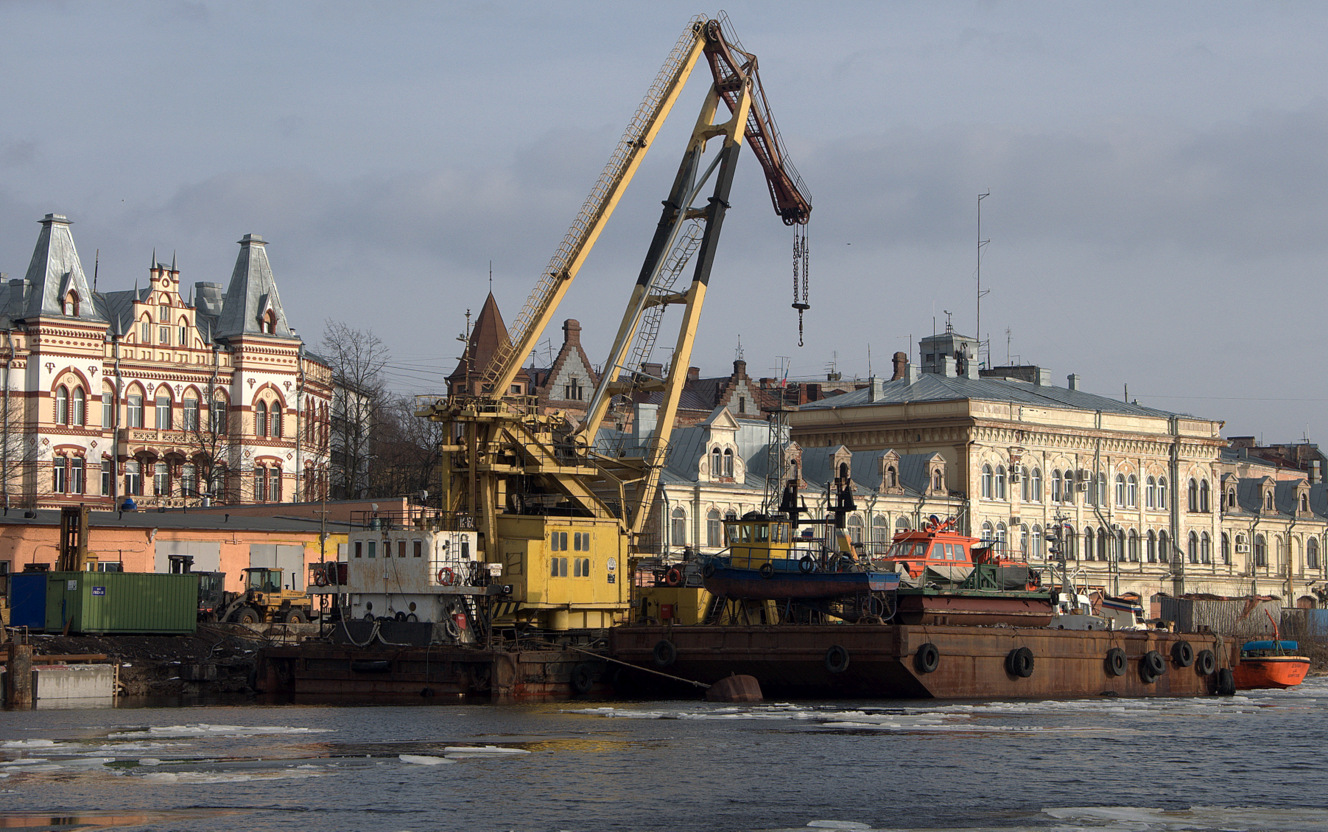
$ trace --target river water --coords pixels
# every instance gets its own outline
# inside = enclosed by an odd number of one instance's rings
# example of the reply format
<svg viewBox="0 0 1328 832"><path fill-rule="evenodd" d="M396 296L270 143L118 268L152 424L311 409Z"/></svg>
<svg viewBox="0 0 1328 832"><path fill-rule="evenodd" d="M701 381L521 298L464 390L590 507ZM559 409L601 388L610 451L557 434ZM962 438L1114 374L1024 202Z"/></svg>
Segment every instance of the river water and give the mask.
<svg viewBox="0 0 1328 832"><path fill-rule="evenodd" d="M480 706L357 707L254 705L0 712L0 828L202 830L734 830L898 829L1021 830L1323 830L1328 822L1328 677L1285 692L1255 692L1231 698L964 703L887 702L783 703L733 706L694 702Z"/></svg>

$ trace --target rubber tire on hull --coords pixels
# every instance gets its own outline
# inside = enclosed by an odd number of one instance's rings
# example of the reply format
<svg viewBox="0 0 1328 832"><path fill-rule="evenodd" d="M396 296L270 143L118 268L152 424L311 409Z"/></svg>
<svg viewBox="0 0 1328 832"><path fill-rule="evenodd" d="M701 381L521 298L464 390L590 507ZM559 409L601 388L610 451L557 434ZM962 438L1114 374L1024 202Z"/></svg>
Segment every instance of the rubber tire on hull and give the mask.
<svg viewBox="0 0 1328 832"><path fill-rule="evenodd" d="M1126 672L1128 663L1126 654L1123 649L1116 647L1109 650L1106 655L1106 670L1109 676L1116 677L1123 676Z"/></svg>
<svg viewBox="0 0 1328 832"><path fill-rule="evenodd" d="M654 647L652 651L652 656L655 665L661 668L669 667L675 662L677 653L675 645L671 642L667 640L660 640Z"/></svg>
<svg viewBox="0 0 1328 832"><path fill-rule="evenodd" d="M702 573L703 577L708 578L713 577L716 571L716 565L712 562L707 562L702 568Z"/></svg>
<svg viewBox="0 0 1328 832"><path fill-rule="evenodd" d="M764 578L770 578L773 576L774 568L772 564L767 562L761 565L758 570L760 575Z"/></svg>
<svg viewBox="0 0 1328 832"><path fill-rule="evenodd" d="M809 555L804 555L799 561L799 568L802 573L808 574L814 571L816 567L816 561Z"/></svg>
<svg viewBox="0 0 1328 832"><path fill-rule="evenodd" d="M928 642L920 646L915 653L915 666L919 672L926 674L933 672L938 668L940 660L940 653L937 647L932 643Z"/></svg>
<svg viewBox="0 0 1328 832"><path fill-rule="evenodd" d="M1224 696L1231 696L1235 694L1234 673L1228 668L1221 668L1217 673L1217 694Z"/></svg>
<svg viewBox="0 0 1328 832"><path fill-rule="evenodd" d="M1212 675L1216 668L1216 658L1214 653L1210 650L1204 649L1197 654L1195 665L1196 671L1199 675L1204 676Z"/></svg>
<svg viewBox="0 0 1328 832"><path fill-rule="evenodd" d="M1034 673L1034 654L1028 647L1021 647L1010 651L1006 658L1006 669L1011 675L1021 678L1028 678Z"/></svg>
<svg viewBox="0 0 1328 832"><path fill-rule="evenodd" d="M579 695L583 695L589 692L593 686L595 679L595 668L591 663L581 662L574 667L570 675L570 685L573 692Z"/></svg>
<svg viewBox="0 0 1328 832"><path fill-rule="evenodd" d="M1140 675L1145 684L1152 684L1157 677L1165 673L1166 664L1160 653L1150 650L1143 655L1140 660Z"/></svg>
<svg viewBox="0 0 1328 832"><path fill-rule="evenodd" d="M833 645L826 651L824 662L827 670L832 673L836 674L841 673L847 670L850 662L850 657L848 651L843 647L839 645Z"/></svg>
<svg viewBox="0 0 1328 832"><path fill-rule="evenodd" d="M1171 655L1173 660L1176 665L1183 668L1191 666L1195 660L1195 652L1192 645L1186 641L1178 641L1172 646Z"/></svg>

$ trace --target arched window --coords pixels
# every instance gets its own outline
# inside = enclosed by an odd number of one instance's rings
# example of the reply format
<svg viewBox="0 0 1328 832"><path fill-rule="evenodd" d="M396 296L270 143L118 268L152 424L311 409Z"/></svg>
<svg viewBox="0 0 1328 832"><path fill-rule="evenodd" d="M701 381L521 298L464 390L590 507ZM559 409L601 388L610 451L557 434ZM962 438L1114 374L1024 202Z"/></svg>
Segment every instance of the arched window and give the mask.
<svg viewBox="0 0 1328 832"><path fill-rule="evenodd" d="M990 543L994 541L994 529L991 523L989 521L983 523L981 529L981 540L985 542Z"/></svg>
<svg viewBox="0 0 1328 832"><path fill-rule="evenodd" d="M1211 539L1208 531L1203 531L1200 536L1200 564L1211 564Z"/></svg>
<svg viewBox="0 0 1328 832"><path fill-rule="evenodd" d="M1095 531L1090 527L1085 529L1084 536L1084 560L1089 561L1094 560L1095 554Z"/></svg>
<svg viewBox="0 0 1328 832"><path fill-rule="evenodd" d="M894 488L898 487L898 474L897 470L893 465L886 468L885 483L887 488Z"/></svg>
<svg viewBox="0 0 1328 832"><path fill-rule="evenodd" d="M1129 562L1137 563L1140 562L1140 540L1137 530L1131 529L1128 536L1128 546L1127 555Z"/></svg>
<svg viewBox="0 0 1328 832"><path fill-rule="evenodd" d="M125 462L124 467L124 494L132 496L142 496L141 462L136 459L130 459Z"/></svg>
<svg viewBox="0 0 1328 832"><path fill-rule="evenodd" d="M109 429L113 427L115 423L115 413L116 399L114 389L108 384L104 384L102 395L102 428Z"/></svg>
<svg viewBox="0 0 1328 832"><path fill-rule="evenodd" d="M1231 539L1229 533L1223 532L1221 535L1221 554L1222 564L1226 565L1230 565L1231 561Z"/></svg>
<svg viewBox="0 0 1328 832"><path fill-rule="evenodd" d="M159 391L155 399L155 425L158 430L169 430L172 426L172 414L171 399L168 393L163 391Z"/></svg>
<svg viewBox="0 0 1328 832"><path fill-rule="evenodd" d="M209 431L214 434L223 435L228 432L228 403L224 394L218 392L211 401L209 412Z"/></svg>
<svg viewBox="0 0 1328 832"><path fill-rule="evenodd" d="M270 435L275 438L282 437L283 410L279 402L272 402L270 409Z"/></svg>
<svg viewBox="0 0 1328 832"><path fill-rule="evenodd" d="M80 298L76 291L70 290L62 300L62 313L67 316L78 317L80 308Z"/></svg>
<svg viewBox="0 0 1328 832"><path fill-rule="evenodd" d="M686 514L683 508L679 507L672 510L671 535L671 545L676 546L684 546L687 542L687 532Z"/></svg>
<svg viewBox="0 0 1328 832"><path fill-rule="evenodd" d="M1127 497L1126 506L1132 508L1137 508L1138 504L1138 478L1133 474L1128 477L1127 484Z"/></svg>
<svg viewBox="0 0 1328 832"><path fill-rule="evenodd" d="M861 516L855 514L850 516L847 520L847 530L851 541L856 545L860 545L863 541L864 522Z"/></svg>
<svg viewBox="0 0 1328 832"><path fill-rule="evenodd" d="M130 428L143 428L144 410L143 395L138 392L130 392L127 397L127 426Z"/></svg>
<svg viewBox="0 0 1328 832"><path fill-rule="evenodd" d="M1226 506L1228 510L1234 509L1236 506L1236 491L1234 487L1228 489Z"/></svg>
<svg viewBox="0 0 1328 832"><path fill-rule="evenodd" d="M184 393L182 400L182 429L189 431L198 431L199 427L199 400L197 394L190 390Z"/></svg>
<svg viewBox="0 0 1328 832"><path fill-rule="evenodd" d="M1031 497L1033 502L1041 503L1043 500L1043 486L1042 473L1040 468L1034 467L1030 475Z"/></svg>
<svg viewBox="0 0 1328 832"><path fill-rule="evenodd" d="M1029 556L1039 560L1044 558L1044 543L1042 530L1041 526L1034 524L1031 530Z"/></svg>
<svg viewBox="0 0 1328 832"><path fill-rule="evenodd" d="M721 529L720 514L717 509L710 509L707 514L707 547L717 548L721 546Z"/></svg>
<svg viewBox="0 0 1328 832"><path fill-rule="evenodd" d="M847 463L841 462L838 467L838 477L841 481L845 482L849 481L850 477L849 467Z"/></svg>
<svg viewBox="0 0 1328 832"><path fill-rule="evenodd" d="M995 532L995 540L997 544L997 552L1005 553L1008 540L1007 528L1004 522L999 522L996 527Z"/></svg>
<svg viewBox="0 0 1328 832"><path fill-rule="evenodd" d="M1300 511L1304 513L1308 512L1308 495L1302 494L1300 497Z"/></svg>
<svg viewBox="0 0 1328 832"><path fill-rule="evenodd" d="M68 401L69 397L68 390L63 384L56 388L55 399L55 423L64 425L69 423Z"/></svg>
<svg viewBox="0 0 1328 832"><path fill-rule="evenodd" d="M981 472L981 495L983 499L993 499L994 488L993 483L993 471L991 465L984 465Z"/></svg>
<svg viewBox="0 0 1328 832"><path fill-rule="evenodd" d="M1020 529L1020 549L1026 560L1029 556L1030 550L1030 543L1029 528L1027 524L1021 524Z"/></svg>
<svg viewBox="0 0 1328 832"><path fill-rule="evenodd" d="M1116 495L1115 496L1117 507L1123 507L1128 506L1126 494L1126 483L1124 475L1117 473L1115 480Z"/></svg>
<svg viewBox="0 0 1328 832"><path fill-rule="evenodd" d="M274 310L269 309L261 315L258 321L259 327L259 331L264 334L275 334L277 317Z"/></svg>
<svg viewBox="0 0 1328 832"><path fill-rule="evenodd" d="M267 407L265 402L260 401L255 404L255 434L260 437L267 436L268 423L267 422Z"/></svg>
<svg viewBox="0 0 1328 832"><path fill-rule="evenodd" d="M1266 541L1263 534L1257 534L1254 539L1254 565L1258 568L1266 568L1268 564Z"/></svg>
<svg viewBox="0 0 1328 832"><path fill-rule="evenodd" d="M1158 507L1157 498L1157 480L1151 476L1147 478L1145 488L1145 507L1148 509L1155 509Z"/></svg>
<svg viewBox="0 0 1328 832"><path fill-rule="evenodd" d="M1096 477L1096 482L1095 505L1106 505L1109 495L1106 474L1099 472Z"/></svg>
<svg viewBox="0 0 1328 832"><path fill-rule="evenodd" d="M77 426L81 426L85 425L86 419L86 395L81 387L76 387L72 390L71 397L71 401L70 424Z"/></svg>
<svg viewBox="0 0 1328 832"><path fill-rule="evenodd" d="M732 449L726 448L723 453L723 476L727 478L731 479L735 476L734 471L734 454Z"/></svg>
<svg viewBox="0 0 1328 832"><path fill-rule="evenodd" d="M1154 531L1150 530L1147 534L1146 543L1146 559L1148 563L1157 563L1157 540Z"/></svg>
<svg viewBox="0 0 1328 832"><path fill-rule="evenodd" d="M877 553L883 554L890 542L889 523L888 516L881 514L875 514L872 520L872 540L876 554Z"/></svg>
<svg viewBox="0 0 1328 832"><path fill-rule="evenodd" d="M1192 530L1188 536L1188 562L1192 564L1198 563L1198 535Z"/></svg>
<svg viewBox="0 0 1328 832"><path fill-rule="evenodd" d="M1169 535L1166 531L1160 531L1158 539L1158 554L1159 562L1164 563L1170 562L1171 554L1171 541Z"/></svg>
<svg viewBox="0 0 1328 832"><path fill-rule="evenodd" d="M1078 555L1078 548L1077 533L1073 527L1068 525L1062 527L1062 546L1064 556L1068 559L1077 559Z"/></svg>
<svg viewBox="0 0 1328 832"><path fill-rule="evenodd" d="M1169 506L1167 487L1167 481L1165 477L1159 477L1158 482L1158 502L1156 507L1161 510L1167 510Z"/></svg>
<svg viewBox="0 0 1328 832"><path fill-rule="evenodd" d="M1187 507L1189 512L1195 512L1199 511L1199 504L1198 495L1199 491L1197 481L1192 478L1188 481L1188 487L1187 491L1188 497Z"/></svg>
<svg viewBox="0 0 1328 832"><path fill-rule="evenodd" d="M1307 569L1313 569L1317 570L1319 567L1319 547L1317 538L1311 536L1307 541L1306 546L1305 565Z"/></svg>
<svg viewBox="0 0 1328 832"><path fill-rule="evenodd" d="M1062 476L1060 470L1053 470L1051 481L1051 500L1058 503L1062 501Z"/></svg>
<svg viewBox="0 0 1328 832"><path fill-rule="evenodd" d="M911 527L909 519L905 516L900 516L896 521L896 531L905 531L910 530Z"/></svg>
<svg viewBox="0 0 1328 832"><path fill-rule="evenodd" d="M933 472L932 483L932 487L934 491L940 492L944 491L943 473L938 469Z"/></svg>
<svg viewBox="0 0 1328 832"><path fill-rule="evenodd" d="M1006 486L1006 468L1002 465L998 465L995 472L994 484L995 494L995 499L1004 501L1007 497Z"/></svg>
<svg viewBox="0 0 1328 832"><path fill-rule="evenodd" d="M1098 560L1104 562L1109 561L1108 552L1109 532L1105 529L1099 527L1098 532Z"/></svg>
<svg viewBox="0 0 1328 832"><path fill-rule="evenodd" d="M1199 512L1210 512L1210 487L1207 480L1201 480L1199 488Z"/></svg>
<svg viewBox="0 0 1328 832"><path fill-rule="evenodd" d="M1264 506L1265 510L1272 511L1274 507L1274 496L1272 490L1265 491L1264 500Z"/></svg>
<svg viewBox="0 0 1328 832"><path fill-rule="evenodd" d="M711 452L711 476L717 479L723 475L723 459L721 449L716 445Z"/></svg>

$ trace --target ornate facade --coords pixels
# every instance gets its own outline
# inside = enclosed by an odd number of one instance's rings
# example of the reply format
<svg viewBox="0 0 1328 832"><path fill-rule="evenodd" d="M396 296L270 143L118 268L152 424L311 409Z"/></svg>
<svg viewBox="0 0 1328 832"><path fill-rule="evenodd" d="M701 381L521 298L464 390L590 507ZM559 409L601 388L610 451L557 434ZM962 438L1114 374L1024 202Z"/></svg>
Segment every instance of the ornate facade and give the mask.
<svg viewBox="0 0 1328 832"><path fill-rule="evenodd" d="M184 295L178 268L152 261L146 287L100 294L89 284L65 216L47 214L26 276L0 285L0 343L5 441L0 455L6 506L56 507L75 503L106 509L132 502L141 507L293 501L321 497L326 486L332 375L327 363L309 353L286 319L262 237L245 234L229 285L199 281Z"/></svg>

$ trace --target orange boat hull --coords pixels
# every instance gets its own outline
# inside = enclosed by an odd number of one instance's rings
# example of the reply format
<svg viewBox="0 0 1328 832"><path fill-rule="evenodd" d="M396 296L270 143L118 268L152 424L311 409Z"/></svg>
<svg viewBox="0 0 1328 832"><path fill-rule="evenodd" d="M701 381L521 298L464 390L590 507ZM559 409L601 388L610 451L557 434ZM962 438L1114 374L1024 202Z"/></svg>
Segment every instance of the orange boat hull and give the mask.
<svg viewBox="0 0 1328 832"><path fill-rule="evenodd" d="M1234 685L1239 690L1263 689L1274 688L1282 689L1299 685L1307 674L1310 664L1309 658L1298 656L1272 656L1259 658L1243 658L1233 669Z"/></svg>

